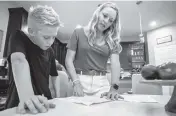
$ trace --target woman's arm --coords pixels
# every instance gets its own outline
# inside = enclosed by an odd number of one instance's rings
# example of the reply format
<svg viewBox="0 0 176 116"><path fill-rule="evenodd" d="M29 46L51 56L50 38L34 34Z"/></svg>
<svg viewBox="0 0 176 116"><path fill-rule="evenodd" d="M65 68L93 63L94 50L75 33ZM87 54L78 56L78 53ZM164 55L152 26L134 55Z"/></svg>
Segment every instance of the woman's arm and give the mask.
<svg viewBox="0 0 176 116"><path fill-rule="evenodd" d="M120 65L119 58L119 54L115 53L117 54L112 54L110 58L111 64L111 87L109 91L110 92L106 92L101 95L101 97L106 96L107 96L108 99L117 100L120 98L121 99L123 99L123 97L119 95L117 89L119 88L115 88L118 86L115 87L114 85L119 85L120 73Z"/></svg>
<svg viewBox="0 0 176 116"><path fill-rule="evenodd" d="M67 52L65 62L66 68L70 77L71 77L72 81L74 81L78 79L78 76L77 76L75 68L73 62L75 58L76 51L75 51L68 49Z"/></svg>
<svg viewBox="0 0 176 116"><path fill-rule="evenodd" d="M111 64L111 85L116 84L118 85L119 83L120 76L120 72L121 66L120 68L119 54L112 54L110 58Z"/></svg>
<svg viewBox="0 0 176 116"><path fill-rule="evenodd" d="M80 83L78 76L77 76L75 68L73 62L74 61L76 52L72 50L68 49L67 51L66 58L65 62L68 73L71 78L73 82L74 94L76 96L83 96L84 94L83 93L83 89Z"/></svg>

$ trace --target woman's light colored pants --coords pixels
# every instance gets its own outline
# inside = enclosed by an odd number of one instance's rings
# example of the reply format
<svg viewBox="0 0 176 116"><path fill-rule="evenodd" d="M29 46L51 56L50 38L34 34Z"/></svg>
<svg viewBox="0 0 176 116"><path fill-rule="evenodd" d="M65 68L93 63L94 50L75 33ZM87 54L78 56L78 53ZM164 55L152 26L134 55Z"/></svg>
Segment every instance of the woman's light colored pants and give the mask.
<svg viewBox="0 0 176 116"><path fill-rule="evenodd" d="M82 75L78 74L78 76L80 80L81 84L83 88L84 95L87 96L101 96L102 93L107 92L109 91L110 87L110 80L107 75L101 76L96 76ZM58 78L56 80L56 97L68 97L73 96L73 86L72 82L69 78L67 74L63 71L58 71ZM53 91L54 93L51 83L51 77L49 80L51 93L53 97Z"/></svg>
<svg viewBox="0 0 176 116"><path fill-rule="evenodd" d="M83 88L84 95L87 96L101 96L102 93L107 92L110 90L110 84L107 76L106 75L100 76L94 76L84 75L78 74L78 76L80 80L80 82Z"/></svg>

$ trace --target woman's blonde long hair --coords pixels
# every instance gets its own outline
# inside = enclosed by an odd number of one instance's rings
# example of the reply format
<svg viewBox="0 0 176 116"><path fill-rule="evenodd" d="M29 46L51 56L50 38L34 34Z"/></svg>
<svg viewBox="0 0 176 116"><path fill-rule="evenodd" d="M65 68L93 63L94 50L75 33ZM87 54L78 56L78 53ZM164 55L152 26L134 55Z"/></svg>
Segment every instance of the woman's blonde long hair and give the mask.
<svg viewBox="0 0 176 116"><path fill-rule="evenodd" d="M121 28L120 24L119 11L115 3L110 2L106 2L106 3L101 4L95 11L93 14L93 15L88 25L89 31L88 37L88 41L91 46L94 46L94 42L96 35L96 26L98 22L99 13L106 7L108 7L113 8L116 12L116 17L114 21L110 27L104 31L105 39L105 40L108 44L110 49L113 50L118 49L119 52L120 32Z"/></svg>

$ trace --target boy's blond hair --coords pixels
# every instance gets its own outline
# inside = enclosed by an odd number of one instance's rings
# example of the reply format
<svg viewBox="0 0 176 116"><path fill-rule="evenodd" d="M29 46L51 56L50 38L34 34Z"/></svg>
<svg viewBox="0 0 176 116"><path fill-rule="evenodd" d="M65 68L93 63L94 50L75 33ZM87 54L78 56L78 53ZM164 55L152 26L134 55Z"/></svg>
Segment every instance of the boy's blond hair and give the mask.
<svg viewBox="0 0 176 116"><path fill-rule="evenodd" d="M34 21L38 24L44 25L55 26L63 26L63 25L60 20L59 17L59 16L56 12L52 7L46 6L36 5L38 6L32 7L34 6L30 7L28 17L28 25L33 21Z"/></svg>

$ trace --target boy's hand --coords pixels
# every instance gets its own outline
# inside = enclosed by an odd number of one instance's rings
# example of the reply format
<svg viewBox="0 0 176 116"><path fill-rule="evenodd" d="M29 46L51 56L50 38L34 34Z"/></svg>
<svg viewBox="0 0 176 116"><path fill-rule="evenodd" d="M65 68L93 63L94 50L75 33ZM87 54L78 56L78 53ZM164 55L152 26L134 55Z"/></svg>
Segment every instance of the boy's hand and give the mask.
<svg viewBox="0 0 176 116"><path fill-rule="evenodd" d="M62 71L67 72L64 66L62 65L61 64Z"/></svg>
<svg viewBox="0 0 176 116"><path fill-rule="evenodd" d="M17 113L24 114L28 111L26 110L29 110L29 112L35 114L39 113L43 113L47 112L50 108L55 108L55 104L51 103L49 103L47 98L43 96L38 95L38 96L36 95L34 96L33 96L27 100L25 101L21 101L18 106L17 109Z"/></svg>

